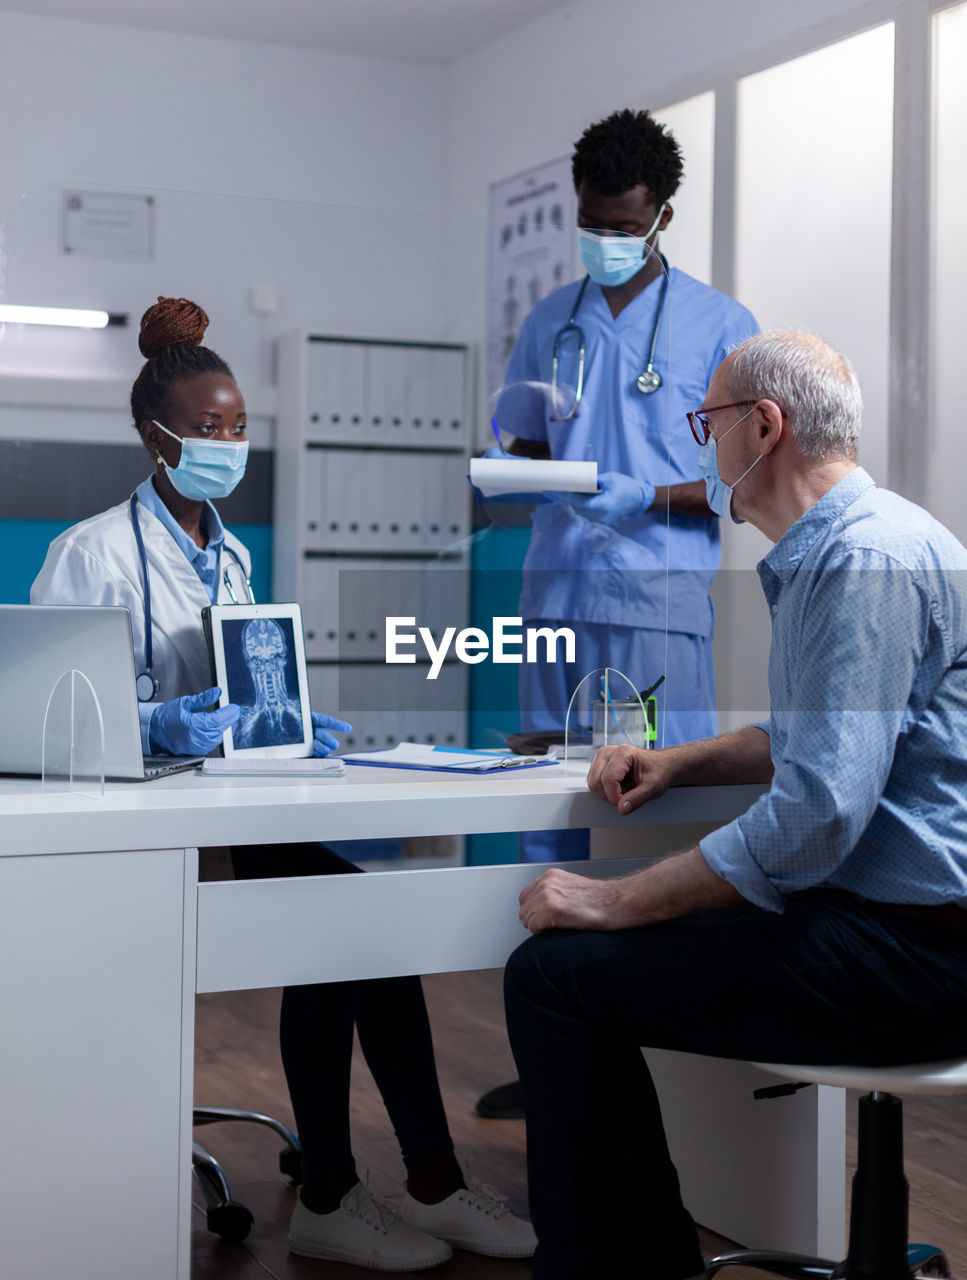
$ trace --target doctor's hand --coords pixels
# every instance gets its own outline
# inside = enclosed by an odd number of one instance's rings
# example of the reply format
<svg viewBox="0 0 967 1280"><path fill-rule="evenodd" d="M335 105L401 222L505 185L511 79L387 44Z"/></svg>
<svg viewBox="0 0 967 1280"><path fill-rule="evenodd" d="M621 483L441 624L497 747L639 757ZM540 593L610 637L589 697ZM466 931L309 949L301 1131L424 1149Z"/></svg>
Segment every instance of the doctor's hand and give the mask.
<svg viewBox="0 0 967 1280"><path fill-rule="evenodd" d="M320 713L311 712L311 719L313 730L313 756L323 758L327 756L341 745L331 731L347 733L352 731L352 725L337 718Z"/></svg>
<svg viewBox="0 0 967 1280"><path fill-rule="evenodd" d="M563 871L559 868L551 868L524 888L519 897L519 917L526 928L534 933L552 929L584 929L607 930L625 927L619 914L621 890L617 881L597 880Z"/></svg>
<svg viewBox="0 0 967 1280"><path fill-rule="evenodd" d="M621 745L600 747L594 755L588 777L589 790L605 799L623 814L628 814L646 802L663 795L674 781L673 770L666 752Z"/></svg>
<svg viewBox="0 0 967 1280"><path fill-rule="evenodd" d="M656 496L655 487L645 480L639 480L618 472L605 472L598 475L599 492L591 495L557 491L547 495L555 501L569 505L578 514L590 521L611 525L620 520L642 514L650 508Z"/></svg>
<svg viewBox="0 0 967 1280"><path fill-rule="evenodd" d="M153 753L176 755L206 755L222 742L223 733L238 721L241 709L234 704L208 710L221 697L221 688L214 687L194 695L188 695L159 704L152 714L149 724L149 743Z"/></svg>

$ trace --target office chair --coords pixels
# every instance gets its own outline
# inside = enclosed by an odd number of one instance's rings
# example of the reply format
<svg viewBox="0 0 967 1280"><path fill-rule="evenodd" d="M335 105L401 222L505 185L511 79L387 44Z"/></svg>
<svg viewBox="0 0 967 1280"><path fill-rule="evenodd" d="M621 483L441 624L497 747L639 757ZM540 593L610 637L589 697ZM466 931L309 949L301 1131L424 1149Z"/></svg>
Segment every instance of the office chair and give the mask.
<svg viewBox="0 0 967 1280"><path fill-rule="evenodd" d="M255 1219L247 1206L233 1200L223 1170L214 1155L198 1142L192 1141L192 1166L206 1202L206 1218L208 1229L228 1241L239 1242L247 1236ZM295 1134L279 1121L268 1115L250 1110L218 1107L194 1107L193 1112L193 1125L198 1126L227 1121L244 1121L266 1126L279 1135L286 1144L279 1154L279 1170L296 1186L303 1181L300 1143Z"/></svg>
<svg viewBox="0 0 967 1280"><path fill-rule="evenodd" d="M967 1058L945 1062L896 1066L888 1068L754 1064L793 1083L755 1091L756 1098L773 1096L813 1084L867 1090L859 1100L858 1161L852 1184L850 1231L847 1258L840 1262L793 1253L741 1251L719 1255L707 1261L706 1272L710 1278L725 1266L736 1265L761 1268L797 1280L909 1280L914 1273L949 1278L947 1258L937 1246L908 1243L908 1183L903 1170L902 1104L896 1093L944 1095L967 1091Z"/></svg>

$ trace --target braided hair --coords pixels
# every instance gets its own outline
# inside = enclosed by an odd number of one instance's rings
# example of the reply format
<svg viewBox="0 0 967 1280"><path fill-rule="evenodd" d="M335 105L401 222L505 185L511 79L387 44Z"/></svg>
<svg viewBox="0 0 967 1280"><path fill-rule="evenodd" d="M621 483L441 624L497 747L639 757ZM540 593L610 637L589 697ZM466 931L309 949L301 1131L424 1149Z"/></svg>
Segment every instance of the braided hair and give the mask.
<svg viewBox="0 0 967 1280"><path fill-rule="evenodd" d="M639 185L645 186L659 206L669 200L679 187L683 174L682 152L673 135L647 112L623 109L588 127L575 146L572 158L572 173L575 190L584 182L595 191L607 197L619 196Z"/></svg>
<svg viewBox="0 0 967 1280"><path fill-rule="evenodd" d="M139 347L146 361L132 387L130 403L135 428L139 430L141 423L163 416L170 392L177 383L202 374L215 373L233 377L231 370L225 361L213 351L201 345L210 320L202 308L190 300L159 297L157 303L147 309L140 322Z"/></svg>

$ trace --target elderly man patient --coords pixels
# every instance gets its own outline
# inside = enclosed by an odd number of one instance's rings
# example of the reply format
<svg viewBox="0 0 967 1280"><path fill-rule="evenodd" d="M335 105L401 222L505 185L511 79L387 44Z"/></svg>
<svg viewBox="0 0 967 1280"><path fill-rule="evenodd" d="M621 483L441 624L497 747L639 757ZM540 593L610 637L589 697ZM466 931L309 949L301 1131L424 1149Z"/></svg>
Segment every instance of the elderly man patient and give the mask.
<svg viewBox="0 0 967 1280"><path fill-rule="evenodd" d="M923 510L878 486L856 462L862 404L854 372L845 358L811 335L781 332L748 339L714 373L702 408L689 414L713 510L752 523L775 544L757 567L771 618L770 720L725 736L650 752L628 747L604 748L593 758L588 787L626 814L674 785L770 782L769 790L745 814L693 847L640 873L604 883L551 868L521 893L521 919L534 935L513 955L506 971L505 995L509 1030L524 1092L532 1215L538 1238L534 1280L605 1279L639 1274L646 1241L651 1280L683 1280L704 1271L695 1226L683 1205L663 1131L659 1104L639 1045L762 1061L883 1065L961 1057L967 1045L967 550Z"/></svg>

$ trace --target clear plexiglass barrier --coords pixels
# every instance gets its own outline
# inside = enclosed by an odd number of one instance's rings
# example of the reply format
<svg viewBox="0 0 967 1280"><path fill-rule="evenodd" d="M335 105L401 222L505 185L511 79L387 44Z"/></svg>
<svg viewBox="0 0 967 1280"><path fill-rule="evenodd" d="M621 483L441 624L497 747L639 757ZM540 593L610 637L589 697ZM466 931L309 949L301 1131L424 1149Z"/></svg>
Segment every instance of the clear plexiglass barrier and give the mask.
<svg viewBox="0 0 967 1280"><path fill-rule="evenodd" d="M647 699L654 700L654 694L644 690L645 697L624 673L612 667L602 667L589 672L578 684L570 698L565 723L564 758L566 762L589 758L601 747L626 745L645 749L651 745Z"/></svg>
<svg viewBox="0 0 967 1280"><path fill-rule="evenodd" d="M104 727L100 705L92 684L83 672L73 668L61 674L51 691L45 711L42 746L42 785L45 793L64 792L96 799L104 799Z"/></svg>

